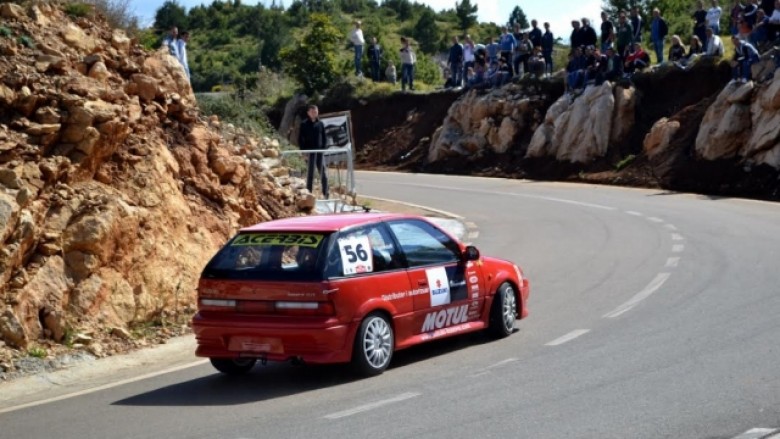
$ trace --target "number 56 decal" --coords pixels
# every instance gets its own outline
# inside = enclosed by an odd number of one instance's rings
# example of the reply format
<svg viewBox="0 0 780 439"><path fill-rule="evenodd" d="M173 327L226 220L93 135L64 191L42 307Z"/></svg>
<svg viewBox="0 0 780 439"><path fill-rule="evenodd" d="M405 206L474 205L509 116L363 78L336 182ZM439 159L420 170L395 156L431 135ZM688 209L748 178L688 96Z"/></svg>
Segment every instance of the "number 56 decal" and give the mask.
<svg viewBox="0 0 780 439"><path fill-rule="evenodd" d="M342 260L343 274L348 275L371 272L373 271L371 246L368 236L365 235L361 236L354 236L347 238L338 240Z"/></svg>

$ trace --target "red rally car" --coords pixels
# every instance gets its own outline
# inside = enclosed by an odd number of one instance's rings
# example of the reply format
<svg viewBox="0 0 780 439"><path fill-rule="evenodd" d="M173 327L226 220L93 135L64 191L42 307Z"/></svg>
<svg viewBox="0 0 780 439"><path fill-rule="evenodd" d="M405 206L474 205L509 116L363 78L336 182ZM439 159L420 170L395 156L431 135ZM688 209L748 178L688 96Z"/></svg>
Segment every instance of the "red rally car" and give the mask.
<svg viewBox="0 0 780 439"><path fill-rule="evenodd" d="M292 360L309 363L352 363L362 375L381 374L388 366L394 352L426 341L485 329L499 339L513 333L516 319L528 316L529 283L518 266L510 262L482 256L475 247L465 245L422 217L381 213L357 213L292 218L263 223L243 229L216 254L204 269L198 287L198 312L192 320L198 346L195 355L209 358L216 369L223 373L238 374L248 372L256 362Z"/></svg>

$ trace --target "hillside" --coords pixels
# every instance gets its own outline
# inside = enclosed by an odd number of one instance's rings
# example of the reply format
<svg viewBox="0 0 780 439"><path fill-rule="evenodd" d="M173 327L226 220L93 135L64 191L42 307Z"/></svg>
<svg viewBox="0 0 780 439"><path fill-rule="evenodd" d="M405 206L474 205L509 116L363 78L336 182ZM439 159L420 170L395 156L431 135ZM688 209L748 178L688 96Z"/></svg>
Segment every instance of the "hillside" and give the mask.
<svg viewBox="0 0 780 439"><path fill-rule="evenodd" d="M195 306L195 287L200 271L212 254L239 227L274 218L298 214L298 207L311 208L313 198L279 161L279 143L270 139L255 139L213 118L202 118L191 88L178 62L165 52L147 52L121 31L112 29L101 19L74 19L48 3L21 5L1 3L0 12L0 160L0 375L15 373L20 358L48 358L59 352L71 350L99 357L150 343L184 331Z"/></svg>

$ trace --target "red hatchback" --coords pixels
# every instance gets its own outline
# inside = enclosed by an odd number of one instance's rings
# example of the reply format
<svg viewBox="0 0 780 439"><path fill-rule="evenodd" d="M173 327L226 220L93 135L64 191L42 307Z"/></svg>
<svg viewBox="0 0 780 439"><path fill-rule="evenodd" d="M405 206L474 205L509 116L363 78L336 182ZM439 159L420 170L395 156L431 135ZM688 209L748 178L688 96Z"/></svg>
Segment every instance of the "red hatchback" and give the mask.
<svg viewBox="0 0 780 439"><path fill-rule="evenodd" d="M204 269L198 287L199 310L193 321L198 356L209 358L216 369L227 374L246 373L258 361L298 361L308 363L353 363L361 374L372 375L382 373L388 366L394 352L429 340L486 329L498 339L513 333L516 319L527 316L528 282L520 268L511 262L481 256L475 247L465 245L422 217L394 214L361 213L291 218L263 223L243 229L218 252Z"/></svg>

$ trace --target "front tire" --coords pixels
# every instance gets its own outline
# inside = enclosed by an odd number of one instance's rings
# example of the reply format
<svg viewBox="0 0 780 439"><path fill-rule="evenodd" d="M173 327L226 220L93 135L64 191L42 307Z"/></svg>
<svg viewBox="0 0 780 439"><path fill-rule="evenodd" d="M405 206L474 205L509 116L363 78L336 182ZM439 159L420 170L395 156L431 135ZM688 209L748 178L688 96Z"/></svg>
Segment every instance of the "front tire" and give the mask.
<svg viewBox="0 0 780 439"><path fill-rule="evenodd" d="M355 338L352 360L353 366L358 373L364 376L374 376L383 373L389 365L394 351L394 334L392 326L384 314L374 313L369 315L362 321Z"/></svg>
<svg viewBox="0 0 780 439"><path fill-rule="evenodd" d="M494 297L490 313L489 332L494 338L498 339L507 337L514 331L517 312L517 306L516 297L514 289L510 284L505 282L500 285Z"/></svg>
<svg viewBox="0 0 780 439"><path fill-rule="evenodd" d="M257 360L255 359L236 359L214 358L210 358L211 365L220 372L229 375L242 375L248 373L254 366Z"/></svg>

